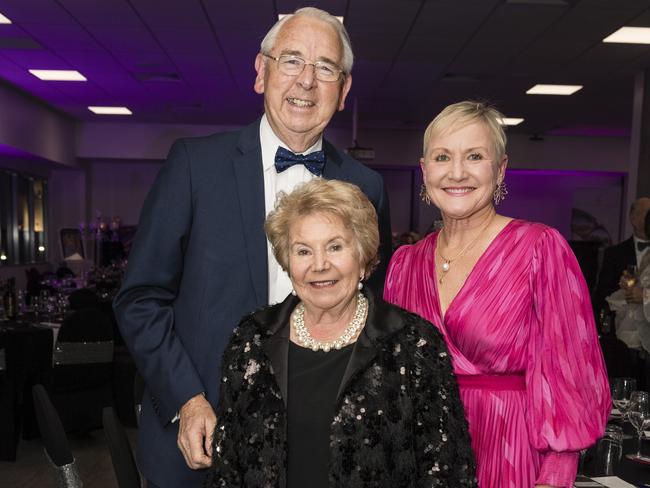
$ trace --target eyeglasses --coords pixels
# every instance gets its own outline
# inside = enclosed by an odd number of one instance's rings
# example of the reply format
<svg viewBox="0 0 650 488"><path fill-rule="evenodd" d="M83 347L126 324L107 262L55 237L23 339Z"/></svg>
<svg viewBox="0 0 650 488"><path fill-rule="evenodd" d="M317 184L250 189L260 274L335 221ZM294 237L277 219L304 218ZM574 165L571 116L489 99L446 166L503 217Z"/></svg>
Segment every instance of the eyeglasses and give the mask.
<svg viewBox="0 0 650 488"><path fill-rule="evenodd" d="M317 80L325 82L337 82L345 72L334 64L326 61L317 61L313 63L308 63L302 58L298 56L289 54L283 54L278 57L275 57L268 54L263 55L277 62L279 70L284 74L290 76L299 76L303 71L306 65L314 66L314 73Z"/></svg>

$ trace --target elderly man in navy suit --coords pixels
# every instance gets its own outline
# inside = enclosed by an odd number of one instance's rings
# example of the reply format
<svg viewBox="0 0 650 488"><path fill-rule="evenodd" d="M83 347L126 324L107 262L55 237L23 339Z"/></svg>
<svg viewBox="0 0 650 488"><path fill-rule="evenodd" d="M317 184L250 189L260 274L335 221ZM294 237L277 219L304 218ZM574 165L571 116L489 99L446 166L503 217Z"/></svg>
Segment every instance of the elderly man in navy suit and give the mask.
<svg viewBox="0 0 650 488"><path fill-rule="evenodd" d="M381 290L389 257L391 236L388 203L381 177L324 141L323 132L335 112L342 109L352 81L353 56L347 31L334 16L314 8L303 8L277 22L263 40L255 62L255 92L264 95L264 116L241 131L176 141L145 203L125 279L114 305L121 330L146 384L138 446L139 467L151 486L170 487L199 486L211 459L211 437L216 421L213 408L218 398L221 354L235 325L246 312L284 299L291 290L290 281L274 259L264 234L263 223L279 191L291 191L295 186L316 176L353 182L367 194L378 212L382 244L381 265L370 286Z"/></svg>

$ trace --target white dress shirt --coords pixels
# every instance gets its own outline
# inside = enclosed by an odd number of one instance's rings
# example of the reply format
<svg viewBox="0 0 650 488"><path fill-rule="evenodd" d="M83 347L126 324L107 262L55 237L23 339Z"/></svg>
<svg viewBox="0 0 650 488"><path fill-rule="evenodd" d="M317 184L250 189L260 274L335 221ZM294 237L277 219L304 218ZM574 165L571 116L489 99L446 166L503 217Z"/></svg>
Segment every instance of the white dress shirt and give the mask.
<svg viewBox="0 0 650 488"><path fill-rule="evenodd" d="M636 253L636 261L637 265L641 264L643 258L649 250L650 248L646 247L643 251L639 251L637 245L640 242L644 243L645 241L640 239L635 235L633 236L635 255Z"/></svg>
<svg viewBox="0 0 650 488"><path fill-rule="evenodd" d="M275 167L275 155L279 145L290 150L277 136L273 131L265 115L261 118L260 129L260 139L264 179L265 211L267 216L274 208L278 192L290 193L298 184L311 180L314 176L304 165L294 165L281 173L277 173ZM274 304L283 301L292 290L292 284L286 272L280 267L273 254L270 242L267 239L269 304ZM322 135L314 145L301 154L307 154L322 149Z"/></svg>

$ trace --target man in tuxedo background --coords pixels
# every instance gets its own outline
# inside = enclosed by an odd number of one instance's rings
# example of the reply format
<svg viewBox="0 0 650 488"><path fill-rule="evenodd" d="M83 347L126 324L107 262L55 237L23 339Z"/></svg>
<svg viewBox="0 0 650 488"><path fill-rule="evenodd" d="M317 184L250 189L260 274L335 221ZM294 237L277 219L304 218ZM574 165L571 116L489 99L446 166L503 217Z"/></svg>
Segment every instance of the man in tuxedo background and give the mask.
<svg viewBox="0 0 650 488"><path fill-rule="evenodd" d="M594 296L594 309L598 311L606 306L605 298L615 291L619 289L619 280L623 272L631 265L638 266L650 246L650 236L646 236L644 230L644 218L650 207L650 198L643 197L636 200L631 206L629 216L633 231L633 235L626 240L605 250L602 264Z"/></svg>
<svg viewBox="0 0 650 488"><path fill-rule="evenodd" d="M263 231L264 216L272 209L278 191L290 191L298 184L319 175L356 184L367 194L378 212L381 238L381 263L370 285L380 293L391 250L390 218L386 193L380 176L338 150L323 139L323 131L336 111L342 110L351 85L353 57L347 32L338 19L319 9L304 8L277 22L265 37L255 61L255 91L264 96L264 116L241 131L176 141L145 203L124 281L114 305L120 328L146 384L138 443L138 464L144 476L153 487L200 486L204 474L200 471L211 464L211 436L217 420L214 411L219 392L221 355L231 333L242 316L266 304L282 301L291 290L290 282L273 257Z"/></svg>

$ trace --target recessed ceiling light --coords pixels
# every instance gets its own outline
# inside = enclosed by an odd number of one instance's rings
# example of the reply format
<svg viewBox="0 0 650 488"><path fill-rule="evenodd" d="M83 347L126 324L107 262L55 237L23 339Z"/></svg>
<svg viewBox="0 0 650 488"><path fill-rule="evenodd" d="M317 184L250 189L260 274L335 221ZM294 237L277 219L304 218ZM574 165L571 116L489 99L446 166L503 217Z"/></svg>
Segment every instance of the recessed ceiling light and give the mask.
<svg viewBox="0 0 650 488"><path fill-rule="evenodd" d="M584 87L581 85L562 85L542 84L538 84L526 91L526 94L535 95L572 95Z"/></svg>
<svg viewBox="0 0 650 488"><path fill-rule="evenodd" d="M48 70L30 69L29 72L33 75L42 80L49 81L87 81L87 79L79 72L75 70Z"/></svg>
<svg viewBox="0 0 650 488"><path fill-rule="evenodd" d="M89 106L88 109L92 112L96 114L107 115L130 115L133 113L126 107L122 107L100 106Z"/></svg>
<svg viewBox="0 0 650 488"><path fill-rule="evenodd" d="M285 17L287 16L294 15L292 14L278 14L278 20L280 20ZM342 16L334 16L343 24L344 22L344 17Z"/></svg>
<svg viewBox="0 0 650 488"><path fill-rule="evenodd" d="M11 20L2 14L0 12L0 24L11 24L12 22Z"/></svg>
<svg viewBox="0 0 650 488"><path fill-rule="evenodd" d="M524 119L522 118L511 118L505 117L500 120L500 124L507 126L514 126L518 125L524 121Z"/></svg>
<svg viewBox="0 0 650 488"><path fill-rule="evenodd" d="M620 43L643 44L650 44L650 28L646 27L622 27L607 37L603 39L603 43Z"/></svg>

